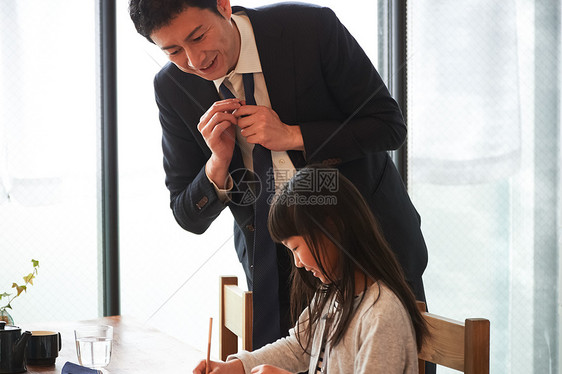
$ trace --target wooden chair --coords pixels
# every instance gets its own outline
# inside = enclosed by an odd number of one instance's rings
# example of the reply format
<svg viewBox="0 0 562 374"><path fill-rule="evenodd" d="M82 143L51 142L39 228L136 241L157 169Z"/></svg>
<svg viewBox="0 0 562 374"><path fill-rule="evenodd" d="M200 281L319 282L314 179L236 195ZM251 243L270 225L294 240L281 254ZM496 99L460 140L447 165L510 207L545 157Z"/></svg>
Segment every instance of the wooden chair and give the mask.
<svg viewBox="0 0 562 374"><path fill-rule="evenodd" d="M238 285L238 279L234 276L220 276L220 310L219 315L220 333L220 341L219 348L221 360L226 360L227 356L238 352L238 338L240 337L242 341L242 349L252 351L252 324L253 320L252 297L252 292L243 291Z"/></svg>
<svg viewBox="0 0 562 374"><path fill-rule="evenodd" d="M426 312L425 303L418 301L417 305L427 323L430 335L424 342L418 355L419 361L419 374L425 374L425 361L457 370L467 374L489 374L490 321L486 319L478 318L467 318L464 323Z"/></svg>

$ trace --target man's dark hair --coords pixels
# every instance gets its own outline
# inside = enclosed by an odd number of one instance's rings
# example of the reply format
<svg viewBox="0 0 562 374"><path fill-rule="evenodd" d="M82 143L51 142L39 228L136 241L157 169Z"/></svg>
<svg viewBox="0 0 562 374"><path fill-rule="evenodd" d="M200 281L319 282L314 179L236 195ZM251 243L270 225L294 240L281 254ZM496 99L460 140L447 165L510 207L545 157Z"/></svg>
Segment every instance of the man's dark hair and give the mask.
<svg viewBox="0 0 562 374"><path fill-rule="evenodd" d="M180 13L189 7L194 7L202 9L208 9L218 14L220 14L217 8L217 0L129 0L129 13L138 33L146 38L153 43L150 35L155 31L167 25Z"/></svg>

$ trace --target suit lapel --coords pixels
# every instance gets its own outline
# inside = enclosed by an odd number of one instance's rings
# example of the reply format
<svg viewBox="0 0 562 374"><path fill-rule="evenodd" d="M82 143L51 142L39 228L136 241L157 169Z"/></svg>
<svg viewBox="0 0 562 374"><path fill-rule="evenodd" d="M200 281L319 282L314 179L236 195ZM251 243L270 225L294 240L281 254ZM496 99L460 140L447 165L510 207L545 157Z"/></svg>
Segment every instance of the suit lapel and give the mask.
<svg viewBox="0 0 562 374"><path fill-rule="evenodd" d="M295 100L296 96L295 67L293 41L278 21L264 18L259 10L249 9L244 9L252 24L259 56L272 108L284 123L291 124L297 123L297 108ZM299 168L305 166L305 161L301 151L287 151L295 167Z"/></svg>
<svg viewBox="0 0 562 374"><path fill-rule="evenodd" d="M246 12L252 24L259 56L270 100L272 107L284 123L294 123L296 118L295 87L295 80L294 50L292 44L291 38L287 37L280 23L270 19L264 19L259 10L245 9Z"/></svg>

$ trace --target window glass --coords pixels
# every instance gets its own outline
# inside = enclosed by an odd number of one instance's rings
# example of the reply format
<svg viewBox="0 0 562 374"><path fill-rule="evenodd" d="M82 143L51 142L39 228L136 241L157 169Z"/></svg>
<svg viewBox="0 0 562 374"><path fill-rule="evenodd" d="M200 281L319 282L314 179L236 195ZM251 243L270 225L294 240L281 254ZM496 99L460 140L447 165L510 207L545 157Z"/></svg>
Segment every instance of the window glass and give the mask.
<svg viewBox="0 0 562 374"><path fill-rule="evenodd" d="M560 243L560 203L557 197L560 187L559 73L560 69L560 11L558 3L518 0L504 2L472 1L448 2L411 1L408 10L408 169L410 194L422 218L422 225L429 251L429 264L425 274L426 293L430 311L462 320L467 317L483 317L491 320L491 373L558 372L559 344L558 284Z"/></svg>
<svg viewBox="0 0 562 374"><path fill-rule="evenodd" d="M99 308L98 298L97 159L96 82L95 3L91 1L52 0L47 2L38 0L23 1L5 0L0 3L0 250L2 258L0 269L0 294L17 292L11 288L13 283L24 284L22 277L32 272L31 259L39 260L38 276L24 294L13 301L11 313L16 324L21 325L34 321L87 319L98 316ZM8 300L1 298L0 307Z"/></svg>

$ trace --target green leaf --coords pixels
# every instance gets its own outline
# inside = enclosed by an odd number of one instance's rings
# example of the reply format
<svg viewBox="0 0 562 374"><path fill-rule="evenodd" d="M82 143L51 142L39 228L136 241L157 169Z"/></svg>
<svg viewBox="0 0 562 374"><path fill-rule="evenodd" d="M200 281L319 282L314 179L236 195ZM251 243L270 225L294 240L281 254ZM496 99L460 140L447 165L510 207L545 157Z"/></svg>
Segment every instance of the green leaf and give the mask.
<svg viewBox="0 0 562 374"><path fill-rule="evenodd" d="M26 284L27 283L31 283L29 284L33 285L33 280L35 277L33 273L32 273L28 274L29 275L23 277L23 278Z"/></svg>
<svg viewBox="0 0 562 374"><path fill-rule="evenodd" d="M25 284L23 285L19 285L16 283L12 283L12 288L15 288L17 290L17 294L8 301L11 302L14 298L20 296L21 292L27 291L27 285L29 284L33 285L33 281L36 277L37 271L38 266L39 268L39 261L32 259L33 268L33 272L23 277ZM0 299L8 297L13 295L5 292L0 294ZM7 308L11 309L10 303L4 307L2 307L2 310Z"/></svg>

